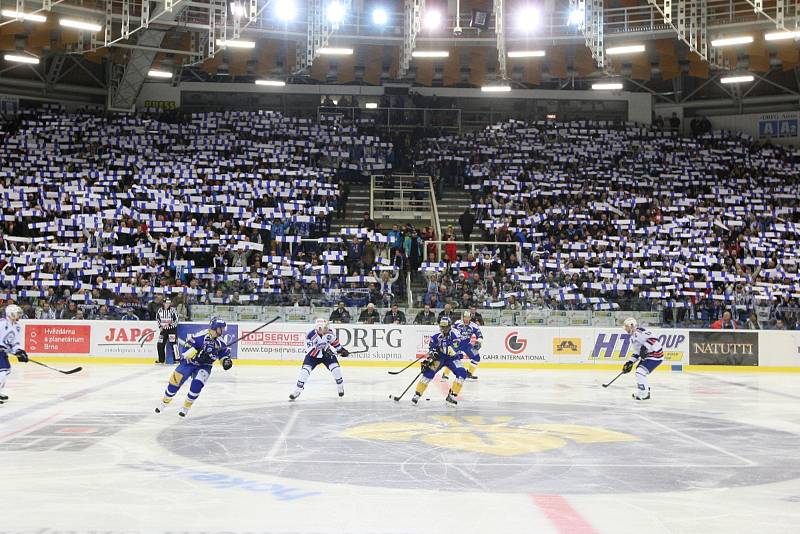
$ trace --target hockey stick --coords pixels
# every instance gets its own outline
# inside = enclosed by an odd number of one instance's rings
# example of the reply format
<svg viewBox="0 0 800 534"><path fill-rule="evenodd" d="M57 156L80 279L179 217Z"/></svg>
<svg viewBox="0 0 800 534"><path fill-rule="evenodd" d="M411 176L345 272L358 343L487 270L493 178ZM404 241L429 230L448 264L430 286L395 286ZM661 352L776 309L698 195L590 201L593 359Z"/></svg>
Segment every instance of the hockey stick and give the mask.
<svg viewBox="0 0 800 534"><path fill-rule="evenodd" d="M70 370L66 371L51 367L45 364L32 359L27 360L30 362L60 373L68 375L76 373L82 370L80 366Z"/></svg>
<svg viewBox="0 0 800 534"><path fill-rule="evenodd" d="M263 324L257 328L241 336L232 342L227 344L226 347L229 347L236 344L240 341L248 337L256 332L277 321L279 319L278 315L267 322Z"/></svg>
<svg viewBox="0 0 800 534"><path fill-rule="evenodd" d="M608 383L606 384L602 384L603 387L606 388L608 387L621 376L626 373L623 371L622 371L613 379Z"/></svg>
<svg viewBox="0 0 800 534"><path fill-rule="evenodd" d="M396 375L400 374L411 367L419 361L420 360L416 359L415 360L411 362L406 366L402 369L397 371L388 371L388 374L392 375Z"/></svg>
<svg viewBox="0 0 800 534"><path fill-rule="evenodd" d="M394 396L390 394L389 395L390 399L396 401L394 402L399 402L400 400L406 393L416 382L421 375L422 375L423 371L420 371L416 376L411 382L399 396Z"/></svg>
<svg viewBox="0 0 800 534"><path fill-rule="evenodd" d="M348 356L362 354L369 352L368 348L367 350L363 350L354 352L348 352Z"/></svg>

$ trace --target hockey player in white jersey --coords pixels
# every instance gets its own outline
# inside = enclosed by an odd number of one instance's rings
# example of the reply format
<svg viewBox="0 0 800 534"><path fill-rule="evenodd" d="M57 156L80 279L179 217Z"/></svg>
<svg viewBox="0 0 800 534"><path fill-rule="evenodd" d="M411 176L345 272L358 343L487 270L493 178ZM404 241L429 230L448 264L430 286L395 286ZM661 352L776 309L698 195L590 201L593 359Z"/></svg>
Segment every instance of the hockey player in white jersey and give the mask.
<svg viewBox="0 0 800 534"><path fill-rule="evenodd" d="M321 318L316 320L314 329L309 332L306 337L307 352L296 384L296 389L289 395L290 401L298 398L302 392L305 384L314 368L321 363L325 365L331 373L336 381L338 393L340 397L344 396L343 377L337 356L348 357L349 353L340 343L335 334L329 331L329 325L327 320Z"/></svg>
<svg viewBox="0 0 800 534"><path fill-rule="evenodd" d="M627 318L624 323L624 330L630 337L631 354L623 367L623 372L628 373L632 370L634 363L637 363L636 370L637 388L632 397L637 400L650 400L650 391L648 377L663 361L663 347L658 337L648 330L638 326L635 318Z"/></svg>
<svg viewBox="0 0 800 534"><path fill-rule="evenodd" d="M12 304L7 306L5 310L5 318L0 320L0 405L8 400L8 397L2 393L7 378L11 370L9 355L15 355L19 362L23 363L28 361L27 353L22 349L22 339L21 326L19 323L23 313L20 307Z"/></svg>

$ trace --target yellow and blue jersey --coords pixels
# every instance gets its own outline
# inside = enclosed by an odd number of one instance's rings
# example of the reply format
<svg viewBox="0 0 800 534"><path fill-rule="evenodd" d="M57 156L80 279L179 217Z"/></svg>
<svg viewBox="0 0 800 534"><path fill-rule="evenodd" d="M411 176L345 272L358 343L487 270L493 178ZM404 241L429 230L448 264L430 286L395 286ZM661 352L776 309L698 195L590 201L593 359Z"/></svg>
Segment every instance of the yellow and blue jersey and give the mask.
<svg viewBox="0 0 800 534"><path fill-rule="evenodd" d="M461 347L461 343L459 337L453 329L447 335L443 335L441 332L433 335L430 340L429 345L429 354L439 353L441 359L446 360L451 360L459 358L462 352Z"/></svg>
<svg viewBox="0 0 800 534"><path fill-rule="evenodd" d="M203 330L188 337L185 343L189 348L182 353L182 360L193 365L204 366L212 365L214 361L230 356L230 350L225 344L221 337L213 338L208 332L208 330Z"/></svg>

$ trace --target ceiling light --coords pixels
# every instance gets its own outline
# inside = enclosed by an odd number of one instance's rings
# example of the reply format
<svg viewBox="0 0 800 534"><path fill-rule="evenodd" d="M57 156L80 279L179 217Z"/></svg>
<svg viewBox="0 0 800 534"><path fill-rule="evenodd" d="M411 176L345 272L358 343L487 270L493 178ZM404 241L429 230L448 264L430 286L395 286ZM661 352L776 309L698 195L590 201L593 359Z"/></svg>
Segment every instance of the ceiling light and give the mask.
<svg viewBox="0 0 800 534"><path fill-rule="evenodd" d="M547 120L556 120L557 118L558 117L554 114L547 114L546 117Z"/></svg>
<svg viewBox="0 0 800 534"><path fill-rule="evenodd" d="M775 32L767 33L764 36L765 40L770 41L782 40L795 39L800 37L800 32L784 31L779 32Z"/></svg>
<svg viewBox="0 0 800 534"><path fill-rule="evenodd" d="M518 11L516 22L518 29L526 32L530 31L538 25L540 21L540 13L538 8L532 5L524 6L519 12Z"/></svg>
<svg viewBox="0 0 800 534"><path fill-rule="evenodd" d="M585 20L585 9L578 8L570 10L568 17L568 25L577 26L583 24Z"/></svg>
<svg viewBox="0 0 800 534"><path fill-rule="evenodd" d="M237 2L232 2L230 5L231 13L233 16L239 18L245 15L246 12L245 7Z"/></svg>
<svg viewBox="0 0 800 534"><path fill-rule="evenodd" d="M369 102L365 104L365 107L368 109L376 109L378 108L378 104L374 102Z"/></svg>
<svg viewBox="0 0 800 534"><path fill-rule="evenodd" d="M619 90L623 89L623 84L618 82L601 82L592 84L592 90Z"/></svg>
<svg viewBox="0 0 800 534"><path fill-rule="evenodd" d="M424 25L426 29L431 30L436 29L441 26L442 22L442 15L438 10L432 9L430 10L426 10L424 17Z"/></svg>
<svg viewBox="0 0 800 534"><path fill-rule="evenodd" d="M605 54L609 55L617 55L635 53L640 53L646 51L645 45L641 44L634 45L630 45L615 47L606 48Z"/></svg>
<svg viewBox="0 0 800 534"><path fill-rule="evenodd" d="M346 12L345 6L341 3L337 1L334 1L328 4L326 12L328 21L334 24L340 23L344 20Z"/></svg>
<svg viewBox="0 0 800 534"><path fill-rule="evenodd" d="M323 47L318 49L319 54L324 55L353 55L353 49L349 48Z"/></svg>
<svg viewBox="0 0 800 534"><path fill-rule="evenodd" d="M746 83L754 81L754 75L745 74L743 75L736 75L732 76L724 77L720 79L720 83L727 84Z"/></svg>
<svg viewBox="0 0 800 534"><path fill-rule="evenodd" d="M247 49L251 49L255 48L255 41L245 40L229 40L217 39L216 42L217 45L222 47L237 48Z"/></svg>
<svg viewBox="0 0 800 534"><path fill-rule="evenodd" d="M486 86L482 86L481 89L482 92L510 92L512 88L508 85L488 85Z"/></svg>
<svg viewBox="0 0 800 534"><path fill-rule="evenodd" d="M6 17L29 21L36 22L45 22L48 18L46 16L38 14L21 12L11 9L5 9L0 11L0 15L1 14Z"/></svg>
<svg viewBox="0 0 800 534"><path fill-rule="evenodd" d="M172 78L173 74L169 71L160 70L156 69L151 69L147 72L149 77L160 78Z"/></svg>
<svg viewBox="0 0 800 534"><path fill-rule="evenodd" d="M62 18L59 22L60 25L66 27L94 32L99 32L102 28L102 26L93 22L84 21L80 20Z"/></svg>
<svg viewBox="0 0 800 534"><path fill-rule="evenodd" d="M278 0L275 6L274 11L277 18L283 22L287 22L293 20L296 16L296 6L292 0Z"/></svg>
<svg viewBox="0 0 800 534"><path fill-rule="evenodd" d="M29 55L15 54L5 54L3 58L7 61L22 63L31 64L38 64L40 61L38 57L33 56Z"/></svg>
<svg viewBox="0 0 800 534"><path fill-rule="evenodd" d="M257 85L267 86L282 87L286 85L286 81L276 80L256 80L255 83Z"/></svg>
<svg viewBox="0 0 800 534"><path fill-rule="evenodd" d="M412 53L412 57L419 58L445 58L449 57L449 51L422 50L417 50Z"/></svg>
<svg viewBox="0 0 800 534"><path fill-rule="evenodd" d="M374 24L379 25L385 25L388 21L388 12L383 8L379 7L372 10L372 20Z"/></svg>
<svg viewBox="0 0 800 534"><path fill-rule="evenodd" d="M721 47L735 45L752 43L754 39L749 35L741 36L725 38L717 39L711 41L711 45L715 47Z"/></svg>
<svg viewBox="0 0 800 534"><path fill-rule="evenodd" d="M521 51L508 51L508 58L517 58L540 57L545 57L545 50L523 50Z"/></svg>

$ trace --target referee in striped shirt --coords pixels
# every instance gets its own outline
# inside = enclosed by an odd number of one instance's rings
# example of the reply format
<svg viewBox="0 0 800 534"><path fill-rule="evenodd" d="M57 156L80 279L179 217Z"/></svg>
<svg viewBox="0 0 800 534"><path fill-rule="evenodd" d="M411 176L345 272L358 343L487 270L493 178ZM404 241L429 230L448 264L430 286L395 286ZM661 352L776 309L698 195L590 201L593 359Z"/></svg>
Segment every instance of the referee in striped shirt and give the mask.
<svg viewBox="0 0 800 534"><path fill-rule="evenodd" d="M157 310L156 319L158 324L159 334L157 346L158 358L155 363L165 364L166 358L166 343L171 344L173 351L173 359L176 363L179 357L177 341L177 328L179 320L177 311L171 307L171 300L165 299L161 308Z"/></svg>

